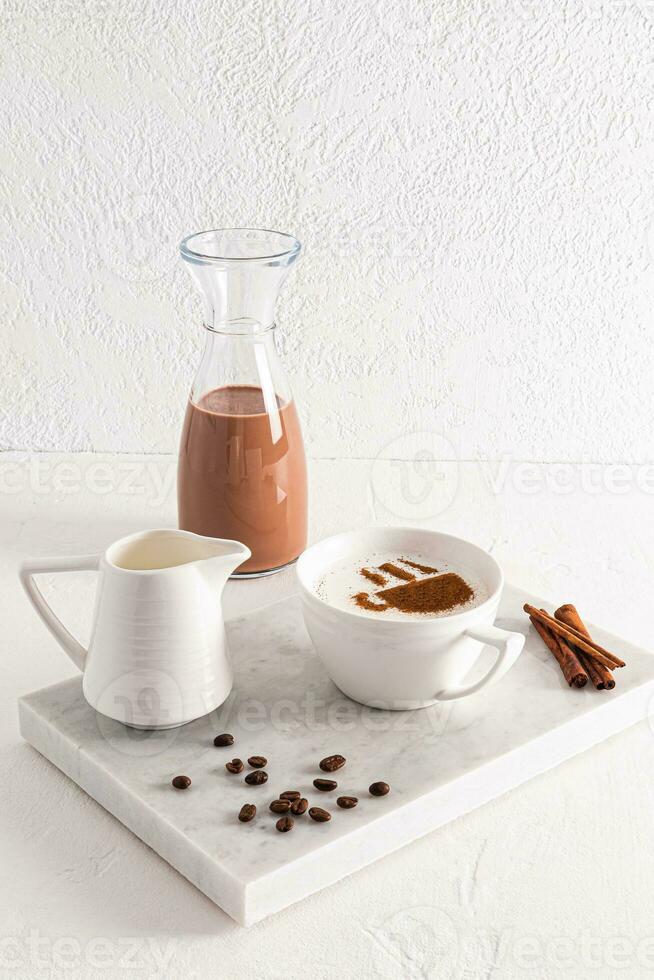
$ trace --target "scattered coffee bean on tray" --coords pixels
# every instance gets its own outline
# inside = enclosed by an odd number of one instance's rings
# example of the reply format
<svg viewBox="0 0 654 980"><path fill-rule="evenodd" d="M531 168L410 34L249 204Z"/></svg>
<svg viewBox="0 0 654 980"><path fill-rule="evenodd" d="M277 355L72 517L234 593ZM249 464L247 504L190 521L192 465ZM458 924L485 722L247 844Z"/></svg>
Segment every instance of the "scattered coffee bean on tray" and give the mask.
<svg viewBox="0 0 654 980"><path fill-rule="evenodd" d="M188 789L191 785L191 778L185 775L176 775L172 780L172 785L177 789L183 790Z"/></svg>
<svg viewBox="0 0 654 980"><path fill-rule="evenodd" d="M291 808L291 802L288 800L278 799L271 802L269 808L272 812L276 813L281 814L287 813Z"/></svg>
<svg viewBox="0 0 654 980"><path fill-rule="evenodd" d="M322 759L319 764L319 768L323 771L328 772L333 772L345 766L346 760L344 756L336 754L336 755L329 756Z"/></svg>
<svg viewBox="0 0 654 980"><path fill-rule="evenodd" d="M308 800L305 798L300 798L292 802L290 807L291 811L294 815L302 815L307 811L308 807Z"/></svg>
<svg viewBox="0 0 654 980"><path fill-rule="evenodd" d="M267 763L267 759L262 756L252 756L247 759L249 765L254 768L264 768Z"/></svg>
<svg viewBox="0 0 654 980"><path fill-rule="evenodd" d="M287 815L279 818L276 823L276 830L283 833L291 831L294 825L294 821L293 818Z"/></svg>
<svg viewBox="0 0 654 980"><path fill-rule="evenodd" d="M318 807L311 807L308 812L310 817L315 821L320 822L328 822L331 818L331 814L327 811L322 808Z"/></svg>
<svg viewBox="0 0 654 980"><path fill-rule="evenodd" d="M334 790L338 786L337 781L323 778L315 778L313 782L314 787L320 791L325 792Z"/></svg>
<svg viewBox="0 0 654 980"><path fill-rule="evenodd" d="M268 779L268 775L262 768L249 773L245 777L245 782L250 785L263 785Z"/></svg>
<svg viewBox="0 0 654 980"><path fill-rule="evenodd" d="M351 796L342 796L336 799L337 804L340 808L347 809L355 808L358 803L358 798Z"/></svg>
<svg viewBox="0 0 654 980"><path fill-rule="evenodd" d="M386 783L382 781L377 781L370 785L369 789L369 793L373 796L378 797L384 796L388 794L390 790L390 786Z"/></svg>
<svg viewBox="0 0 654 980"><path fill-rule="evenodd" d="M280 793L280 799L292 801L297 800L301 798L301 792L294 790L288 790Z"/></svg>
<svg viewBox="0 0 654 980"><path fill-rule="evenodd" d="M231 762L226 763L225 767L227 771L234 774L238 774L242 772L244 768L244 765L241 759L235 758L230 761Z"/></svg>
<svg viewBox="0 0 654 980"><path fill-rule="evenodd" d="M255 817L256 813L256 806L253 804L244 804L241 809L238 815L239 822L249 822Z"/></svg>
<svg viewBox="0 0 654 980"><path fill-rule="evenodd" d="M228 733L224 733L216 736L213 741L214 746L221 747L230 746L234 744L234 736Z"/></svg>

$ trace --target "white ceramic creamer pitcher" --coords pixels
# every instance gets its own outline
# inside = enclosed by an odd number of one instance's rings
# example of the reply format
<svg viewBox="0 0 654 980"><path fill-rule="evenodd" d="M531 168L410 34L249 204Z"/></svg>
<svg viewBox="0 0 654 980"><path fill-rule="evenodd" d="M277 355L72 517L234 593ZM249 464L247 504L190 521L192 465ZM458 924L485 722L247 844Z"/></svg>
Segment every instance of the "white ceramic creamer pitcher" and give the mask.
<svg viewBox="0 0 654 980"><path fill-rule="evenodd" d="M83 693L89 704L103 715L133 727L161 729L177 727L205 715L223 703L231 691L233 676L227 654L221 602L223 588L230 574L250 556L250 550L240 542L199 536L191 532L162 529L140 532L121 539L109 546L103 555L28 559L21 565L20 579L32 604L69 657L83 672ZM48 605L33 580L34 574L94 569L100 572L91 637L88 652L66 629Z"/></svg>

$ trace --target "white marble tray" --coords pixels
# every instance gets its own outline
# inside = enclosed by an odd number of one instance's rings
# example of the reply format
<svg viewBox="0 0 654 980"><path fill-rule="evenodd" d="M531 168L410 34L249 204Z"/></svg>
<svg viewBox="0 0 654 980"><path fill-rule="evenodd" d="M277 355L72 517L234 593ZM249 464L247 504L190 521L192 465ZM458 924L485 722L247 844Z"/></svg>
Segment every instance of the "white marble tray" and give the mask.
<svg viewBox="0 0 654 980"><path fill-rule="evenodd" d="M380 712L351 703L327 679L304 630L297 599L291 598L227 624L236 678L233 694L218 712L173 732L137 733L96 714L83 700L80 679L69 680L20 699L20 727L23 737L238 922L248 925L301 899L504 792L647 716L654 689L654 657L594 627L593 636L627 660L613 692L568 689L554 660L531 629L523 656L502 682L472 698L412 712ZM285 789L300 789L311 801L332 811L332 822L320 825L301 816L290 834L277 833L267 803ZM224 763L235 755L245 760L254 753L268 757L269 783L252 788L225 772ZM338 792L323 794L312 788L319 758L337 751L347 756L349 764L337 774ZM541 600L508 586L500 610L499 624L526 631L529 624L520 610L524 601L550 606ZM236 816L243 802L257 802L258 816L251 824L238 824ZM392 784L392 793L384 798L370 798L366 787L379 778ZM212 736L227 730L237 737L233 749L214 749ZM186 793L173 790L169 779L178 772L192 776L193 785ZM340 811L334 803L339 793L359 796L358 808Z"/></svg>

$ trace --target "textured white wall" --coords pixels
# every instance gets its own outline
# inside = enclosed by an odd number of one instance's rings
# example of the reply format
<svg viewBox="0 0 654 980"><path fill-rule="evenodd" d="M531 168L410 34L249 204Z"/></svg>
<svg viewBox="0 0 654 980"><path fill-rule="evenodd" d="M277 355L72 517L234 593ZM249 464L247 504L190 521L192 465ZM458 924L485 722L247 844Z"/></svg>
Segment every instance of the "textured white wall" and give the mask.
<svg viewBox="0 0 654 980"><path fill-rule="evenodd" d="M406 432L425 430L446 436L445 448L464 458L499 458L639 460L652 456L654 257L654 4L648 0L444 0L440 2L239 0L121 0L10 0L2 6L3 59L1 73L4 145L0 151L1 323L0 448L175 452L186 395L200 351L200 303L176 257L178 239L204 227L251 223L291 231L305 243L305 257L289 280L279 311L284 356L294 386L311 455L369 457L412 453Z"/></svg>

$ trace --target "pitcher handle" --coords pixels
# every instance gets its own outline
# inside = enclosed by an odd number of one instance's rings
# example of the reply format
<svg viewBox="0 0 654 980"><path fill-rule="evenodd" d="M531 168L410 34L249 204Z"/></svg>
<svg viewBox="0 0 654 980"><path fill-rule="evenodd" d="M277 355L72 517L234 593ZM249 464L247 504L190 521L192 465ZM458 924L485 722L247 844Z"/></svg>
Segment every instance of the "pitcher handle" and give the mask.
<svg viewBox="0 0 654 980"><path fill-rule="evenodd" d="M521 633L504 630L491 624L471 627L465 630L465 634L483 644L497 648L498 654L493 664L482 678L468 685L457 685L439 692L434 697L438 700L452 700L466 697L478 691L486 685L499 679L513 666L522 651L525 641L525 636Z"/></svg>
<svg viewBox="0 0 654 980"><path fill-rule="evenodd" d="M51 609L33 580L34 574L69 571L98 570L100 555L88 555L78 556L26 559L22 563L19 570L19 577L29 599L46 626L76 666L83 672L87 651L70 633Z"/></svg>

